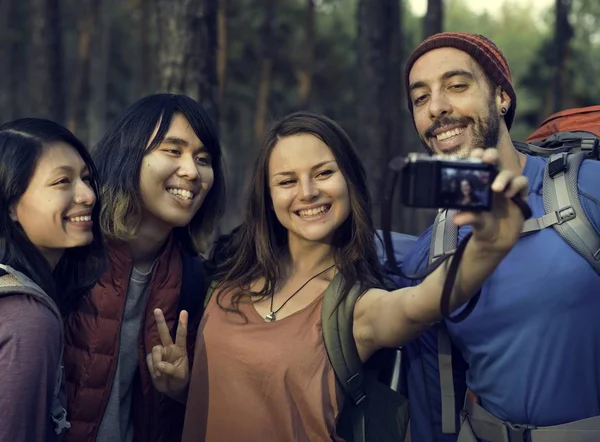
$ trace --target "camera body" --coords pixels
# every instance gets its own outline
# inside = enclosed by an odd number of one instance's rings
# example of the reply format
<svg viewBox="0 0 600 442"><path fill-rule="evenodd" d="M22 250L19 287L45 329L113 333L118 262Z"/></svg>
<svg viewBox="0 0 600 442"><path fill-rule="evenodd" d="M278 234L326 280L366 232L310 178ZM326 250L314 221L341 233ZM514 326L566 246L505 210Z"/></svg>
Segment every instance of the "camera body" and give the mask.
<svg viewBox="0 0 600 442"><path fill-rule="evenodd" d="M415 153L411 153L405 158L402 173L401 198L402 202L405 206L421 208L442 208L475 211L490 211L492 202L492 193L491 186L498 172L497 166L485 163L478 159L456 159Z"/></svg>

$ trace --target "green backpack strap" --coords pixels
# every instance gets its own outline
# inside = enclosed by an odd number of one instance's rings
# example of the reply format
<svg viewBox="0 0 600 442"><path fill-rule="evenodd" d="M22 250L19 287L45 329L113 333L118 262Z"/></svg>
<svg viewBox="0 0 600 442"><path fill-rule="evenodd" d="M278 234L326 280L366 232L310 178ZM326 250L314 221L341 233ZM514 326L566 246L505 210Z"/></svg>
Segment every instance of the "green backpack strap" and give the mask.
<svg viewBox="0 0 600 442"><path fill-rule="evenodd" d="M205 310L207 306L210 301L211 298L218 283L217 281L212 281L209 286L206 293L204 301L204 308Z"/></svg>
<svg viewBox="0 0 600 442"><path fill-rule="evenodd" d="M540 218L530 219L525 222L523 234L532 233L552 226L564 240L583 257L587 260L595 271L600 275L600 236L589 221L580 203L578 188L578 178L580 166L590 156L585 152L578 152L573 154L563 153L551 155L544 172L543 185L543 194L544 206L546 214Z"/></svg>
<svg viewBox="0 0 600 442"><path fill-rule="evenodd" d="M324 293L322 313L322 328L326 349L337 379L345 394L351 401L353 408L353 426L354 442L366 442L366 420L364 406L364 401L366 397L364 386L363 364L359 356L353 333L353 319L355 303L362 293L359 286L354 286L336 310L343 287L343 277L338 272Z"/></svg>

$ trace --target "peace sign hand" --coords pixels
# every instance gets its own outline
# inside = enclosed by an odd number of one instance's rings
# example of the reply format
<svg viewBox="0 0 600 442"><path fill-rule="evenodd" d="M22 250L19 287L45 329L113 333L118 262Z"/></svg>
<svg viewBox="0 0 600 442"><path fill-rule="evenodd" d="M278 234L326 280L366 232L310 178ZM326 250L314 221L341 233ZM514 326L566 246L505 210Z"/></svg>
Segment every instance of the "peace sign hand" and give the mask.
<svg viewBox="0 0 600 442"><path fill-rule="evenodd" d="M188 315L187 311L182 310L179 316L179 322L176 335L175 343L173 343L171 336L162 311L159 309L154 309L154 316L162 345L157 345L153 347L152 351L146 358L148 367L154 386L158 391L180 401L184 397L189 381L189 364L186 344L187 338Z"/></svg>

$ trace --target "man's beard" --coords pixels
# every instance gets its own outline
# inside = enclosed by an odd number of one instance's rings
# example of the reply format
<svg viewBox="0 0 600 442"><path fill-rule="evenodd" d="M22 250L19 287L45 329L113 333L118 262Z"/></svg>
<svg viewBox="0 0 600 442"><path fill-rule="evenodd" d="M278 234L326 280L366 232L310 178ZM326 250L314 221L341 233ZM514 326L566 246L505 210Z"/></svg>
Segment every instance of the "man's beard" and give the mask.
<svg viewBox="0 0 600 442"><path fill-rule="evenodd" d="M421 141L428 152L435 154L439 153L432 150L427 141L435 137L432 132L442 127L449 125L471 126L473 129L473 141L471 146L467 149L462 146L458 146L454 151L445 153L442 155L455 155L461 158L467 158L472 150L476 148L480 148L484 149L498 146L500 131L500 115L496 107L493 99L490 99L488 106L488 116L484 118L458 117L458 118L445 117L435 121L433 125L424 132L424 135L420 136Z"/></svg>

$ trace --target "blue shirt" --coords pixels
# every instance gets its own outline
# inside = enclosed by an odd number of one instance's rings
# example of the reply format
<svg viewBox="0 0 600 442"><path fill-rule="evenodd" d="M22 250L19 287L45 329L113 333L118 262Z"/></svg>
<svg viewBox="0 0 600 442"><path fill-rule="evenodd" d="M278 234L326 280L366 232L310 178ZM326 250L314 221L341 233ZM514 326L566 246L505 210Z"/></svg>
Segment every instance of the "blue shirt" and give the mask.
<svg viewBox="0 0 600 442"><path fill-rule="evenodd" d="M479 396L483 406L499 418L515 423L543 426L560 424L600 414L600 277L587 262L550 227L521 239L482 287L479 303L469 317L459 324L447 323L451 338L468 364L466 375L467 386ZM600 233L600 162L588 160L581 165L578 183L581 203L587 216L596 230ZM545 159L528 156L523 174L530 180L529 202L535 218L544 215L542 188ZM405 273L415 273L427 267L431 232L430 228L417 242L404 263ZM429 332L408 346L413 354L436 351L434 334ZM434 422L439 423L439 416L431 418L432 408L439 412L439 383L437 393L426 398L417 398L414 405L430 403L429 411L419 410ZM435 357L420 358L422 372L431 378L432 371L437 369ZM461 229L459 237L463 237L469 229ZM463 398L457 398L457 406Z"/></svg>

